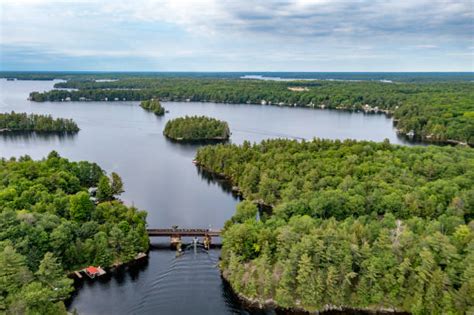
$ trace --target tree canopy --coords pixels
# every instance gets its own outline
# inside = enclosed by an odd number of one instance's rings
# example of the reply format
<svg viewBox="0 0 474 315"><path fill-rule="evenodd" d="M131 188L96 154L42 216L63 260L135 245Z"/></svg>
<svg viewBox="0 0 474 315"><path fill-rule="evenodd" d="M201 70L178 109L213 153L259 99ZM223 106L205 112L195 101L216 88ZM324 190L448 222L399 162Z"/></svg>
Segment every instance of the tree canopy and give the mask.
<svg viewBox="0 0 474 315"><path fill-rule="evenodd" d="M80 129L72 119L56 118L56 119L49 115L32 114L22 113L16 113L13 111L10 113L0 113L0 130L9 131L25 131L44 132L73 133L77 133Z"/></svg>
<svg viewBox="0 0 474 315"><path fill-rule="evenodd" d="M72 282L65 277L66 272L83 268L91 264L107 267L113 264L132 260L138 252L142 252L148 250L148 237L146 231L146 212L124 205L114 197L124 191L119 175L113 173L110 179L97 164L86 162L70 162L53 151L42 161L34 161L26 155L18 159L0 160L0 312L38 314L61 314L66 312L62 302L72 291ZM106 180L110 188L107 198L96 203L87 190Z"/></svg>
<svg viewBox="0 0 474 315"><path fill-rule="evenodd" d="M225 225L221 263L223 274L237 292L263 303L269 299L286 308L302 308L308 311L322 310L327 306L361 309L394 309L419 314L444 313L461 314L474 311L474 283L472 275L474 263L474 152L471 148L449 147L408 147L392 145L388 142L314 140L308 141L280 140L276 139L254 144L209 146L199 149L196 158L202 167L225 176L239 187L246 201L238 207L236 214ZM252 201L273 206L271 214L263 211L258 218Z"/></svg>
<svg viewBox="0 0 474 315"><path fill-rule="evenodd" d="M193 141L216 140L227 140L230 136L230 131L227 123L216 119L204 116L187 116L168 121L163 132L165 136L174 140L183 141Z"/></svg>
<svg viewBox="0 0 474 315"><path fill-rule="evenodd" d="M155 115L160 116L164 115L165 114L165 110L162 106L158 99L151 99L153 100L149 100L141 101L140 106L145 110L153 112Z"/></svg>

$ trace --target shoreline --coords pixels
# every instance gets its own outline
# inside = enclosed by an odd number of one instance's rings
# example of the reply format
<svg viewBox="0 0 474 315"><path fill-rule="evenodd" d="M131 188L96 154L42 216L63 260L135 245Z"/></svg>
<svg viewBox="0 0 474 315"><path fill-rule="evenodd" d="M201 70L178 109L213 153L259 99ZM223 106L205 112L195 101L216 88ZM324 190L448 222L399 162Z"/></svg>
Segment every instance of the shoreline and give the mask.
<svg viewBox="0 0 474 315"><path fill-rule="evenodd" d="M27 134L25 133L31 134L33 133L43 135L74 135L78 133L80 131L47 131L27 130L15 130L7 128L2 128L4 129L0 129L0 133L21 134Z"/></svg>
<svg viewBox="0 0 474 315"><path fill-rule="evenodd" d="M384 115L388 118L391 118L397 134L404 137L411 142L431 145L439 145L443 146L450 145L459 145L469 147L474 147L474 146L462 141L453 139L439 140L431 140L432 135L426 137L414 135L410 137L409 133L396 127L399 120L394 118L394 111L387 109L380 109L377 107L373 107L367 104L359 108L350 108L339 106L332 108L326 107L324 103L319 105L311 104L304 105L288 104L282 102L278 103L268 103L264 104L247 102L248 103L221 102L217 102L210 100L200 100L191 102L225 104L238 105L276 106L278 107L294 107L312 109L328 110L345 111L353 113L361 113L369 115L378 114ZM170 138L165 135L170 140L180 143L197 143L204 140L182 140ZM161 102L190 102L188 99L176 100L162 99ZM92 102L118 102L121 100L100 100ZM60 100L48 100L48 102L64 102ZM211 141L227 141L230 137L226 140L209 139ZM29 98L28 99L33 102L40 103L46 101L36 101ZM93 100L79 101L69 101L72 102L89 102ZM139 100L135 102L141 102Z"/></svg>
<svg viewBox="0 0 474 315"><path fill-rule="evenodd" d="M146 252L141 252L137 253L133 259L129 261L125 262L116 262L114 263L110 266L105 266L101 268L107 271L106 275L107 274L114 271L115 269L129 266L130 265L134 264L144 259L148 259L149 255L149 250ZM70 271L66 271L67 278L68 277L74 279L78 279L80 280L84 277L80 277L76 275L86 268L88 267L86 266L77 270Z"/></svg>
<svg viewBox="0 0 474 315"><path fill-rule="evenodd" d="M192 144L207 144L224 143L228 142L230 139L230 137L224 138L226 137L219 137L204 139L192 139L174 138L170 137L167 135L163 133L163 134L166 138L168 140L175 143Z"/></svg>
<svg viewBox="0 0 474 315"><path fill-rule="evenodd" d="M361 314L374 315L378 314L382 315L386 314L403 315L407 315L411 313L391 308L378 307L370 308L359 308L343 306L329 305L331 304L325 305L323 309L313 311L309 311L301 307L284 308L279 306L273 299L268 299L264 300L256 298L250 298L236 291L227 279L225 275L225 270L220 270L221 278L229 287L238 299L243 307L251 312L254 310L262 311L263 310L269 310L273 311L277 314L294 315L332 314Z"/></svg>

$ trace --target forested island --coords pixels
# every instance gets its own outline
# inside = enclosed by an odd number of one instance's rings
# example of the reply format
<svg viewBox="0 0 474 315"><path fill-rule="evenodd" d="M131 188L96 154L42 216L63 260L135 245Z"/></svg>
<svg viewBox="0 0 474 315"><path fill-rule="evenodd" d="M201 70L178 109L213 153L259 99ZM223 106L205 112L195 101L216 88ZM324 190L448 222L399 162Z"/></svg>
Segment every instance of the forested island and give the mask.
<svg viewBox="0 0 474 315"><path fill-rule="evenodd" d="M163 101L194 101L291 106L338 109L392 115L400 133L423 141L444 143L448 142L474 144L474 91L472 82L464 81L405 82L389 83L370 81L325 81L321 80L301 81L270 81L227 78L131 77L121 76L118 80L111 82L97 82L93 80L71 80L67 82L57 83L54 87L80 89L76 91L54 90L47 92L31 92L30 99L34 101L89 100L97 101L116 100L140 101L151 99L159 99Z"/></svg>
<svg viewBox="0 0 474 315"><path fill-rule="evenodd" d="M224 277L241 297L250 303L311 311L335 308L406 311L415 314L464 314L474 311L474 152L471 148L449 147L407 147L391 145L388 141L382 143L316 139L312 141L270 140L257 144L207 146L198 150L196 160L202 167L226 177L238 187L246 200L239 204L235 215L225 225L220 265ZM261 213L258 220L256 203L272 206L272 214Z"/></svg>
<svg viewBox="0 0 474 315"><path fill-rule="evenodd" d="M186 116L168 121L165 126L163 133L166 137L176 141L194 142L197 141L220 141L227 140L230 136L230 131L227 123L210 117L202 116Z"/></svg>
<svg viewBox="0 0 474 315"><path fill-rule="evenodd" d="M0 113L0 132L15 131L50 133L76 133L80 130L76 123L72 119L54 118L50 115L19 113L12 112L8 113Z"/></svg>
<svg viewBox="0 0 474 315"><path fill-rule="evenodd" d="M160 116L164 115L165 113L165 109L164 109L158 99L152 99L150 100L142 101L140 104L141 107L146 110L149 111L153 112L155 115Z"/></svg>
<svg viewBox="0 0 474 315"><path fill-rule="evenodd" d="M0 313L17 314L67 314L63 301L73 292L72 281L66 277L66 273L93 264L97 266L107 267L132 260L137 253L147 251L149 242L145 227L146 223L146 212L125 205L115 197L123 192L122 181L115 172L109 178L97 164L86 162L70 162L53 151L44 160L34 161L26 155L18 159L0 159ZM97 187L96 198L91 197L88 191L89 187Z"/></svg>

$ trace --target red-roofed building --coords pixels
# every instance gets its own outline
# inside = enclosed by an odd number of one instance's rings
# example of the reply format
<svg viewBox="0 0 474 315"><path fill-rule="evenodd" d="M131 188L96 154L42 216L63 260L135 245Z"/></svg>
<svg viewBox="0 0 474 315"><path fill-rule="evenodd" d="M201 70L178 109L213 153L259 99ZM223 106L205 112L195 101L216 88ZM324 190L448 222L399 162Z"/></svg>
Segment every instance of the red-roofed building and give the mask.
<svg viewBox="0 0 474 315"><path fill-rule="evenodd" d="M100 275L100 273L99 269L93 266L90 266L86 268L85 271L89 277L93 278L94 277L97 275Z"/></svg>

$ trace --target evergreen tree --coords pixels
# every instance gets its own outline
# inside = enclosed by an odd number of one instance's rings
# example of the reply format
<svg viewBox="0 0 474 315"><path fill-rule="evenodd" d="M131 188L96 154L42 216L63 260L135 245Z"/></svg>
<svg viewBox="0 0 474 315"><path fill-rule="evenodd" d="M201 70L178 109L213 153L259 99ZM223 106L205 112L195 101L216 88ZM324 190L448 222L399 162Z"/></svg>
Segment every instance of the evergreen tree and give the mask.
<svg viewBox="0 0 474 315"><path fill-rule="evenodd" d="M110 182L109 178L105 176L102 176L99 181L96 195L99 202L109 201L113 200L113 191Z"/></svg>

